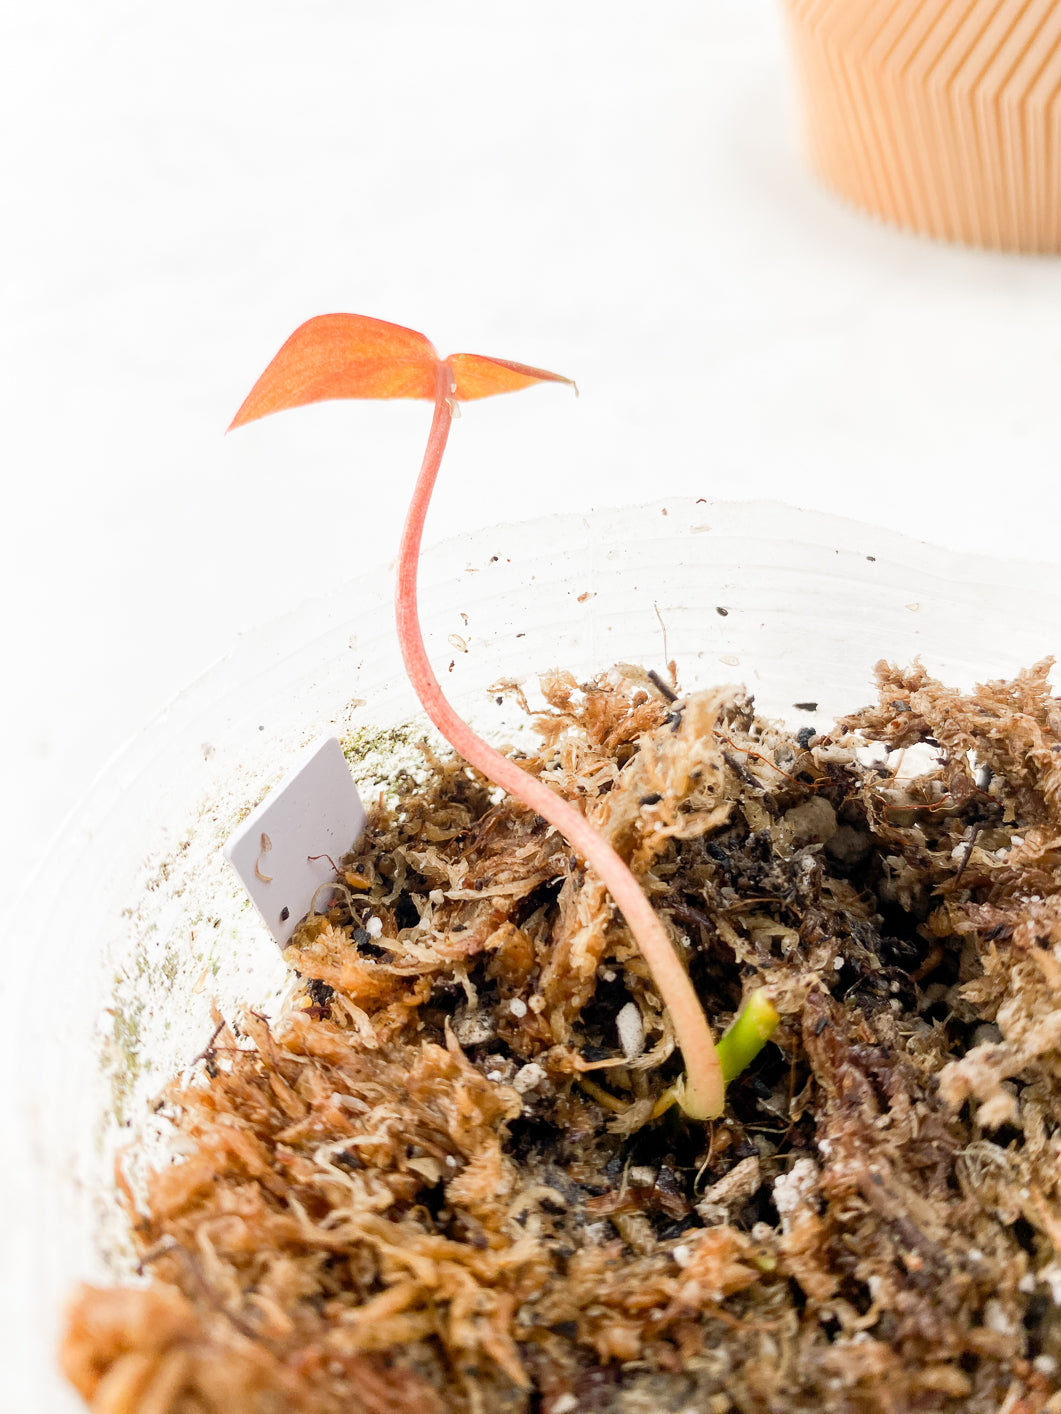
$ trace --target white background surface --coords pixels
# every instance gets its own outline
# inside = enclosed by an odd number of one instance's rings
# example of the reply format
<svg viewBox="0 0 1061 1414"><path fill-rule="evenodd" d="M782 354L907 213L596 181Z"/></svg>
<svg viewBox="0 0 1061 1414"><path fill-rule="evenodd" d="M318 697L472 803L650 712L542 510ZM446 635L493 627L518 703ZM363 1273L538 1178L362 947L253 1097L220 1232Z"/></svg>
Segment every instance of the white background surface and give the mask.
<svg viewBox="0 0 1061 1414"><path fill-rule="evenodd" d="M769 0L681 0L650 8L624 0L367 4L366 0L157 4L44 2L9 12L0 26L0 437L7 531L0 565L5 676L0 884L11 893L40 858L61 875L62 845L48 847L54 828L110 754L246 630L390 557L430 414L426 405L332 405L268 420L225 439L225 425L278 345L308 315L337 309L368 313L423 329L443 353L473 350L552 367L579 380L581 399L551 388L471 406L455 431L428 539L525 515L679 495L779 498L880 522L956 548L1057 559L1061 265L949 249L883 229L819 191L800 163L779 9Z"/></svg>

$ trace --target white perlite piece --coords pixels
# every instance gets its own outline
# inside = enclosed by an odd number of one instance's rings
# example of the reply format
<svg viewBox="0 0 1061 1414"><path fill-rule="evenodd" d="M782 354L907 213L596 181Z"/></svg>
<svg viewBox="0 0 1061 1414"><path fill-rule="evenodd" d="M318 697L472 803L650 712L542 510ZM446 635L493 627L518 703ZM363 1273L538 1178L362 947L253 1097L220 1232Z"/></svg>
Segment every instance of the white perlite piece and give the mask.
<svg viewBox="0 0 1061 1414"><path fill-rule="evenodd" d="M1052 1302L1056 1306L1061 1306L1061 1262L1055 1261L1040 1269L1036 1274L1039 1281L1046 1284L1049 1288Z"/></svg>
<svg viewBox="0 0 1061 1414"><path fill-rule="evenodd" d="M782 1222L782 1230L786 1234L790 1231L793 1215L802 1209L809 1208L817 1212L817 1195L819 1183L819 1168L812 1158L801 1158L796 1160L788 1174L780 1174L775 1180L773 1187L773 1201Z"/></svg>
<svg viewBox="0 0 1061 1414"><path fill-rule="evenodd" d="M633 1061L643 1053L645 1041L643 1019L639 1007L632 1001L624 1005L617 1015L616 1022L619 1043L626 1060Z"/></svg>
<svg viewBox="0 0 1061 1414"><path fill-rule="evenodd" d="M459 1016L453 1022L453 1034L462 1048L485 1043L494 1039L496 1031L492 1016L487 1011L477 1011Z"/></svg>
<svg viewBox="0 0 1061 1414"><path fill-rule="evenodd" d="M774 831L777 842L785 849L793 850L811 844L823 844L831 839L837 829L837 820L834 808L823 796L817 796L806 802L790 809L784 815Z"/></svg>
<svg viewBox="0 0 1061 1414"><path fill-rule="evenodd" d="M512 1084L519 1094L526 1094L541 1085L547 1078L547 1073L543 1067L536 1062L531 1062L522 1066L513 1078Z"/></svg>
<svg viewBox="0 0 1061 1414"><path fill-rule="evenodd" d="M333 865L356 844L365 826L365 812L337 737L326 737L319 741L296 768L257 806L227 841L223 850L277 943L284 947L302 918L310 911L317 890L333 876Z"/></svg>

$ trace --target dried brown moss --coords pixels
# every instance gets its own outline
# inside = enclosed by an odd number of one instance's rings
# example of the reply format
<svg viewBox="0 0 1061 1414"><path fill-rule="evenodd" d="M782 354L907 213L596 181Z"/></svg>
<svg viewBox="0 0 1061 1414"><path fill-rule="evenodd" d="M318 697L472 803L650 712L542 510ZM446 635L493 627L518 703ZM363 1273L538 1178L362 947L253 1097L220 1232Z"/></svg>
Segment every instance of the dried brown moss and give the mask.
<svg viewBox="0 0 1061 1414"><path fill-rule="evenodd" d="M221 1029L194 1080L163 1097L179 1142L139 1203L127 1198L148 1286L78 1294L64 1340L64 1369L96 1411L535 1411L930 1411L1061 1411L1061 713L1043 666L962 697L915 669L880 666L880 701L821 738L796 737L755 717L750 702L701 693L672 704L633 669L580 686L564 673L549 677L540 755L521 763L583 808L631 862L682 952L714 1025L725 1025L750 987L769 984L784 1019L773 1046L732 1086L726 1116L708 1128L651 1112L681 1064L651 979L606 894L550 828L455 761L429 758L426 784L408 783L396 810L379 809L326 917L309 920L286 953L304 981L297 1005L272 1026L251 1013Z"/></svg>

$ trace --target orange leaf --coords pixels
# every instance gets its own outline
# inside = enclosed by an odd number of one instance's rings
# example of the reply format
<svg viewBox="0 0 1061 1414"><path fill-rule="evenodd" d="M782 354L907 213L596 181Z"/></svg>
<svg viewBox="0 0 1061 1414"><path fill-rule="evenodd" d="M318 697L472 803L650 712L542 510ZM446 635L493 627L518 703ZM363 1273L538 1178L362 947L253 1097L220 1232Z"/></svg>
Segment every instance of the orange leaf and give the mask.
<svg viewBox="0 0 1061 1414"><path fill-rule="evenodd" d="M290 336L256 383L233 420L229 430L275 412L324 400L352 398L435 398L438 357L427 337L409 329L365 316L346 314L329 314L309 319Z"/></svg>
<svg viewBox="0 0 1061 1414"><path fill-rule="evenodd" d="M557 381L575 386L572 380L548 371L505 360L469 354L455 354L447 360L454 375L455 395L459 400L472 400L500 393L515 391L542 381Z"/></svg>

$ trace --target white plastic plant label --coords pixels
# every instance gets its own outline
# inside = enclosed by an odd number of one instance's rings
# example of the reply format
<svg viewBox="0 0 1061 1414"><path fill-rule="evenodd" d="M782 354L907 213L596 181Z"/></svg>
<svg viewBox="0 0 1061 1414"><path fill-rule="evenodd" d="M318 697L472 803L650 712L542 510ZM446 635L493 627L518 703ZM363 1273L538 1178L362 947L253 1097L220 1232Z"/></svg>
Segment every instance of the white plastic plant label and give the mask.
<svg viewBox="0 0 1061 1414"><path fill-rule="evenodd" d="M316 892L335 875L334 864L355 845L365 827L365 812L337 738L328 736L317 743L303 760L255 809L226 842L224 851L277 943L284 947L302 918L311 910Z"/></svg>

